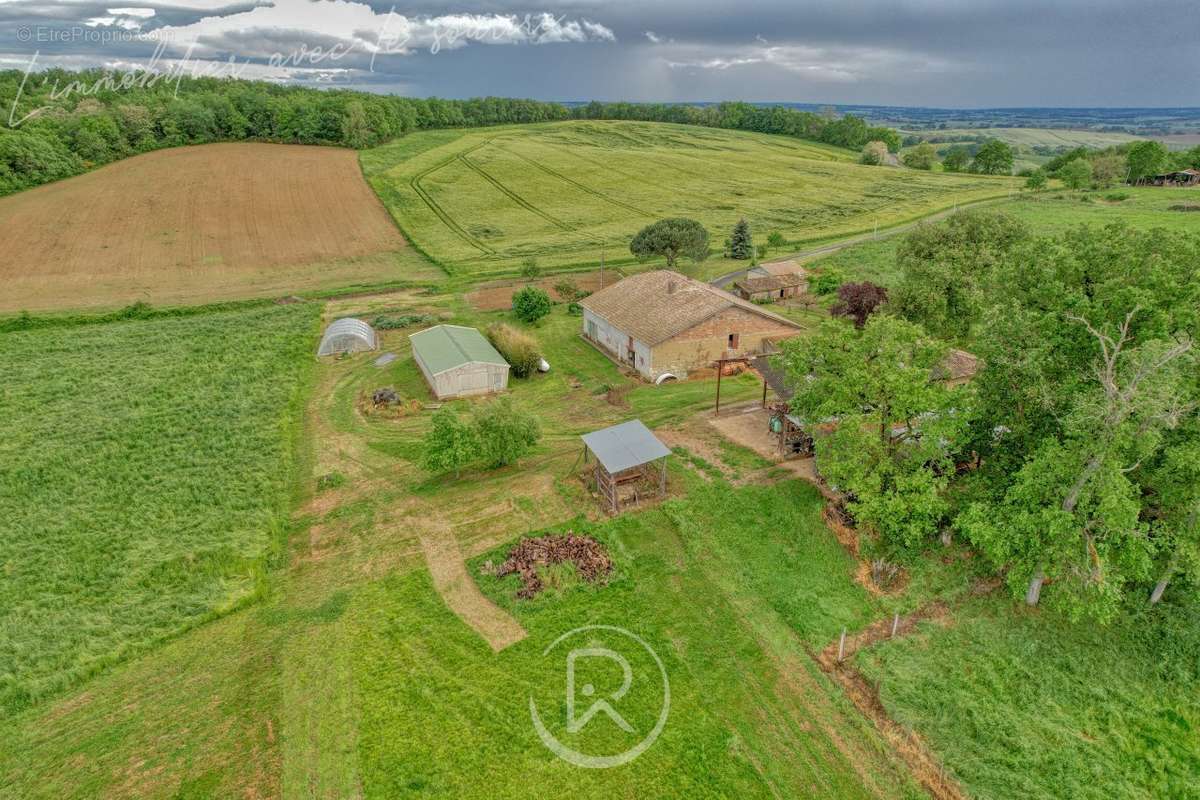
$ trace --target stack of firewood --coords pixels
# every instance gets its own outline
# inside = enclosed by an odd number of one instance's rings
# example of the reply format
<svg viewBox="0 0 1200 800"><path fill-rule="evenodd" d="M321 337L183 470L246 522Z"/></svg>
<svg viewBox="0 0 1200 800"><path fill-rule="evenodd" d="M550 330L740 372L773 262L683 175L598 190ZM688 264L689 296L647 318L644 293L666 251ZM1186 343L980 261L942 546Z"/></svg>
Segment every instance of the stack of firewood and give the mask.
<svg viewBox="0 0 1200 800"><path fill-rule="evenodd" d="M509 553L507 558L496 571L498 578L517 573L521 577L523 585L517 593L517 598L530 599L545 588L537 568L568 562L573 563L580 577L588 582L595 582L607 576L612 570L612 563L603 546L593 538L568 532L564 535L522 539Z"/></svg>

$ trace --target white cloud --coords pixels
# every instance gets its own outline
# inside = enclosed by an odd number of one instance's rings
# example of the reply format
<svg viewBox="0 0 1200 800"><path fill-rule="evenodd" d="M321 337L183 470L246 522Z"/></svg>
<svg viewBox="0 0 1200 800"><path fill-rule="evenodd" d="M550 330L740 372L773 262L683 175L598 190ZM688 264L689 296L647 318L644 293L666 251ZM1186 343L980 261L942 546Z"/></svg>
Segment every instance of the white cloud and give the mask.
<svg viewBox="0 0 1200 800"><path fill-rule="evenodd" d="M85 20L84 24L89 27L115 28L128 31L139 31L142 27L142 22L155 16L155 10L151 8L138 7L106 8L106 15L93 17Z"/></svg>
<svg viewBox="0 0 1200 800"><path fill-rule="evenodd" d="M651 42L655 44L660 44L664 40L652 31L645 31L644 36Z"/></svg>
<svg viewBox="0 0 1200 800"><path fill-rule="evenodd" d="M156 32L163 41L196 43L192 55L202 58L232 52L244 58L268 58L274 54L288 55L279 48L310 49L315 45L327 48L334 44L361 52L406 55L423 48L435 53L473 44L527 45L615 41L615 34L606 26L584 19L569 19L547 13L518 16L514 14L451 14L436 16L409 16L388 12L378 13L365 3L348 0L277 0L271 3L235 13L210 16L189 24L163 27Z"/></svg>

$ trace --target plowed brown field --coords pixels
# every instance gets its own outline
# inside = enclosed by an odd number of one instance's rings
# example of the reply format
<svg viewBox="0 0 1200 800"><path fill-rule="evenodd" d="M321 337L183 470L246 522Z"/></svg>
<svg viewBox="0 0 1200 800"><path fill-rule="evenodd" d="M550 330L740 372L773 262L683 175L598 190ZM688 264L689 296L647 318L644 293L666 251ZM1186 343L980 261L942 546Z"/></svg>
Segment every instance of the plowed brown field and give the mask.
<svg viewBox="0 0 1200 800"><path fill-rule="evenodd" d="M228 143L162 150L121 161L90 173L0 199L0 229L5 247L0 263L0 312L118 306L141 300L157 304L192 303L435 277L439 271L410 248L362 176L355 152L337 148L251 143Z"/></svg>

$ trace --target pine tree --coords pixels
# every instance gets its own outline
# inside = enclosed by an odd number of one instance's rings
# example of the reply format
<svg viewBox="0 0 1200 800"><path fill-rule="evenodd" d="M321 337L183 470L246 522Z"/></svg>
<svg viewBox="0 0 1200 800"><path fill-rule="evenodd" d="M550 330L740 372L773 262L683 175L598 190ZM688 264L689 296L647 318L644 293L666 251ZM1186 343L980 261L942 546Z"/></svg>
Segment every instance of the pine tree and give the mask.
<svg viewBox="0 0 1200 800"><path fill-rule="evenodd" d="M748 222L743 217L733 228L730 243L730 254L732 258L742 260L749 259L753 254L753 242Z"/></svg>

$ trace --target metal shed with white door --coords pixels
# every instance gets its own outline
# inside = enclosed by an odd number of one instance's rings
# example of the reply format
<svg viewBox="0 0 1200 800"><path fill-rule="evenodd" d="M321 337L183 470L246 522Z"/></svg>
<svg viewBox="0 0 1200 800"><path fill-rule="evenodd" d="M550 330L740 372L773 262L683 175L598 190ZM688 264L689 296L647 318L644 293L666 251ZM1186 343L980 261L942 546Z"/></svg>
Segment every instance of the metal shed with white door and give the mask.
<svg viewBox="0 0 1200 800"><path fill-rule="evenodd" d="M439 325L410 335L413 356L435 396L438 400L479 395L502 391L507 387L510 365L476 328L453 325Z"/></svg>

